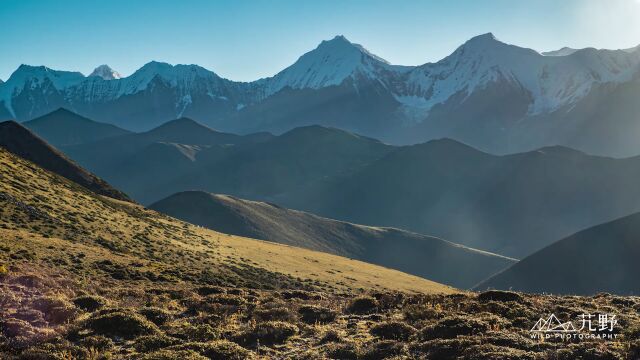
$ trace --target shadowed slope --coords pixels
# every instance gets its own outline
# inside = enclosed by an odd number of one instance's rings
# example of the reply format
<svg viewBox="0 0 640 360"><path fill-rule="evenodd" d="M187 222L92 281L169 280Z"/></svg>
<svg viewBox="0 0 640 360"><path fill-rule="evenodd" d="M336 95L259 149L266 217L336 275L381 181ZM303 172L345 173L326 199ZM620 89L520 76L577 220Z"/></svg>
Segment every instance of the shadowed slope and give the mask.
<svg viewBox="0 0 640 360"><path fill-rule="evenodd" d="M221 232L282 243L335 254L385 266L444 283L460 288L468 288L486 277L514 263L512 259L454 244L444 240L391 228L378 228L352 224L320 217L308 213L282 208L268 203L244 200L230 196L191 191L175 194L150 206L153 209L177 218Z"/></svg>
<svg viewBox="0 0 640 360"><path fill-rule="evenodd" d="M525 258L518 263L478 285L478 289L492 288L505 289L512 289L525 292L590 295L601 292L606 292L624 295L640 295L640 279L637 275L640 271L640 212L619 219L584 230L559 241Z"/></svg>
<svg viewBox="0 0 640 360"><path fill-rule="evenodd" d="M43 140L18 123L10 121L0 123L0 146L13 153L40 166L45 169L60 175L86 188L99 194L122 200L129 200L127 196L121 192L115 189L103 180L90 173L77 165Z"/></svg>

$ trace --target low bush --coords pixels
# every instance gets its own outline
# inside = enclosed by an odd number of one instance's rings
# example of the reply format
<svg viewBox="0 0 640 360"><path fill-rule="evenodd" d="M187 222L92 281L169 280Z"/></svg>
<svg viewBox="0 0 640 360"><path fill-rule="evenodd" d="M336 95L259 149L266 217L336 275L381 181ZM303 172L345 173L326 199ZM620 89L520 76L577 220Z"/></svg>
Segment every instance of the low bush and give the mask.
<svg viewBox="0 0 640 360"><path fill-rule="evenodd" d="M143 353L148 353L169 347L178 344L179 340L175 338L161 334L156 334L154 335L147 335L136 338L134 345L134 347L138 352Z"/></svg>
<svg viewBox="0 0 640 360"><path fill-rule="evenodd" d="M144 335L154 334L158 332L157 326L140 315L129 311L117 311L115 312L109 312L105 314L98 314L88 319L85 324L85 327L91 330L96 334L114 337L131 338Z"/></svg>
<svg viewBox="0 0 640 360"><path fill-rule="evenodd" d="M420 337L424 340L429 340L439 338L445 339L450 338L454 338L461 335L475 335L489 330L490 326L485 322L469 317L454 316L445 318L433 325L428 326L421 330Z"/></svg>
<svg viewBox="0 0 640 360"><path fill-rule="evenodd" d="M337 313L331 309L315 305L307 305L300 307L299 312L302 321L309 324L325 324L333 321L337 318Z"/></svg>
<svg viewBox="0 0 640 360"><path fill-rule="evenodd" d="M152 322L156 325L160 326L164 324L169 321L172 317L170 313L163 309L155 307L146 307L137 311L147 319Z"/></svg>
<svg viewBox="0 0 640 360"><path fill-rule="evenodd" d="M182 351L187 350L193 351L209 359L242 360L247 359L251 357L251 352L232 342L225 340L219 340L214 342L204 343L190 343L178 345L168 348L168 350Z"/></svg>
<svg viewBox="0 0 640 360"><path fill-rule="evenodd" d="M258 309L254 310L253 315L254 319L261 322L270 321L282 321L294 323L297 321L297 317L295 313L288 308L284 307L276 307L274 308L268 308Z"/></svg>
<svg viewBox="0 0 640 360"><path fill-rule="evenodd" d="M72 300L75 306L85 311L89 312L93 312L103 308L107 305L107 300L102 297L94 295L84 295L77 297Z"/></svg>
<svg viewBox="0 0 640 360"><path fill-rule="evenodd" d="M370 332L371 334L380 338L390 340L394 340L407 341L412 336L416 333L416 329L402 322L396 321L389 322L378 324L371 328Z"/></svg>
<svg viewBox="0 0 640 360"><path fill-rule="evenodd" d="M357 298L356 298L350 303L346 309L348 313L355 314L370 314L374 313L378 311L379 305L378 301L374 298L369 296L362 296Z"/></svg>
<svg viewBox="0 0 640 360"><path fill-rule="evenodd" d="M482 302L495 301L511 301L520 302L523 300L522 296L515 292L508 291L494 290L491 290L480 293L478 296L478 300Z"/></svg>
<svg viewBox="0 0 640 360"><path fill-rule="evenodd" d="M253 344L258 343L265 345L281 344L288 340L291 337L298 333L298 327L289 323L277 321L270 321L263 323L259 323L239 336L239 341L244 344Z"/></svg>

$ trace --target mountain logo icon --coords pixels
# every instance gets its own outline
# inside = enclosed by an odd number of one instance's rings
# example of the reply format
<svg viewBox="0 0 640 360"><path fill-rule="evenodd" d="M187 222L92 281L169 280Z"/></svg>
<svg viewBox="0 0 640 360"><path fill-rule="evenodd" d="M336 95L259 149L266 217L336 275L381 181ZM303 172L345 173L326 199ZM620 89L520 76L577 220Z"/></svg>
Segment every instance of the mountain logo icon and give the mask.
<svg viewBox="0 0 640 360"><path fill-rule="evenodd" d="M552 314L547 318L540 318L534 325L531 330L533 332L556 332L565 333L578 332L571 321L564 322L560 321L556 315Z"/></svg>

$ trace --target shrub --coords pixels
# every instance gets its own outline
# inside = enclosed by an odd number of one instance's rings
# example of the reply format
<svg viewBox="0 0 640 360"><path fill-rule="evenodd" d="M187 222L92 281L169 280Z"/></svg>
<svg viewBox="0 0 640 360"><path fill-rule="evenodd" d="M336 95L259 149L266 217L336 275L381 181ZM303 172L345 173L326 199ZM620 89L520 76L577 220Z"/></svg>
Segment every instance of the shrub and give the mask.
<svg viewBox="0 0 640 360"><path fill-rule="evenodd" d="M283 343L291 337L297 334L298 330L297 326L285 322L275 321L270 321L263 323L259 323L245 332L240 336L239 341L246 344L253 344L258 342L266 345L279 344Z"/></svg>
<svg viewBox="0 0 640 360"><path fill-rule="evenodd" d="M8 273L9 272L7 267L4 265L0 265L0 278L5 277Z"/></svg>
<svg viewBox="0 0 640 360"><path fill-rule="evenodd" d="M342 343L340 344L332 344L328 345L325 349L325 353L330 359L353 360L358 360L360 357L360 349L353 343Z"/></svg>
<svg viewBox="0 0 640 360"><path fill-rule="evenodd" d="M301 316L302 321L309 324L321 323L322 324L332 322L337 318L337 313L331 309L315 305L307 305L300 307L299 312Z"/></svg>
<svg viewBox="0 0 640 360"><path fill-rule="evenodd" d="M320 294L302 290L292 290L288 291L285 291L281 294L284 299L291 299L312 300L322 300L322 295Z"/></svg>
<svg viewBox="0 0 640 360"><path fill-rule="evenodd" d="M572 360L576 359L585 360L623 360L623 357L605 346L601 346L601 344L585 342L585 343L572 344L565 348L557 351L555 359L562 360Z"/></svg>
<svg viewBox="0 0 640 360"><path fill-rule="evenodd" d="M178 350L176 351L191 350L210 359L243 360L248 358L251 356L251 352L232 342L225 340L219 340L214 342L204 343L190 343L173 346L167 350Z"/></svg>
<svg viewBox="0 0 640 360"><path fill-rule="evenodd" d="M172 316L168 311L155 307L146 307L137 311L143 316L150 321L159 326L164 324L170 320Z"/></svg>
<svg viewBox="0 0 640 360"><path fill-rule="evenodd" d="M179 343L179 340L162 334L156 334L154 335L147 335L139 337L135 340L134 347L138 352L143 353L147 353L155 351L175 345Z"/></svg>
<svg viewBox="0 0 640 360"><path fill-rule="evenodd" d="M342 341L342 337L337 331L333 330L328 330L323 336L320 340L320 344L331 343L336 342L340 342Z"/></svg>
<svg viewBox="0 0 640 360"><path fill-rule="evenodd" d="M75 306L85 311L89 312L93 312L103 308L107 304L107 300L102 297L94 295L83 295L72 299Z"/></svg>
<svg viewBox="0 0 640 360"><path fill-rule="evenodd" d="M509 301L520 302L523 300L522 296L517 293L509 291L490 290L482 293L478 295L478 300L482 302L495 301L502 301L500 302Z"/></svg>
<svg viewBox="0 0 640 360"><path fill-rule="evenodd" d="M475 345L466 349L462 354L462 358L472 360L529 360L540 359L535 353L528 352L521 350L487 344L482 344L480 345ZM584 358L571 358L573 360Z"/></svg>
<svg viewBox="0 0 640 360"><path fill-rule="evenodd" d="M403 314L405 319L409 321L418 321L434 319L438 319L443 316L443 312L432 307L422 304L416 304L414 305L410 305L403 309Z"/></svg>
<svg viewBox="0 0 640 360"><path fill-rule="evenodd" d="M283 307L275 307L277 308L257 309L253 312L253 316L256 320L264 322L265 321L277 321L296 322L297 318L295 313L292 312L289 308Z"/></svg>
<svg viewBox="0 0 640 360"><path fill-rule="evenodd" d="M99 335L91 336L81 339L79 343L84 347L88 349L94 348L99 351L103 351L111 349L114 345L113 341L109 338Z"/></svg>
<svg viewBox="0 0 640 360"><path fill-rule="evenodd" d="M430 359L456 359L461 357L463 352L468 348L475 345L480 344L481 340L479 338L459 337L461 338L447 339L435 339L419 344L412 346L412 352L424 354L423 358Z"/></svg>
<svg viewBox="0 0 640 360"><path fill-rule="evenodd" d="M188 350L179 351L169 350L162 350L146 355L139 358L141 360L208 360L207 358L201 355L194 351Z"/></svg>
<svg viewBox="0 0 640 360"><path fill-rule="evenodd" d="M227 292L224 288L217 286L200 286L196 291L199 295L204 296L215 294L222 294Z"/></svg>
<svg viewBox="0 0 640 360"><path fill-rule="evenodd" d="M447 338L454 338L460 335L475 335L489 330L489 325L485 322L468 317L461 317L455 316L453 317L448 317L441 320L434 325L424 328L421 332L421 338L425 340L440 338L446 339Z"/></svg>
<svg viewBox="0 0 640 360"><path fill-rule="evenodd" d="M408 350L406 345L398 342L385 340L372 344L366 348L362 357L363 359L368 360L379 360L386 359L398 356L408 355Z"/></svg>
<svg viewBox="0 0 640 360"><path fill-rule="evenodd" d="M28 336L32 334L34 330L32 326L27 322L23 320L12 318L0 320L0 332L8 338L13 338L21 336Z"/></svg>
<svg viewBox="0 0 640 360"><path fill-rule="evenodd" d="M379 337L383 339L407 341L412 336L416 333L416 329L404 323L396 321L392 321L375 325L369 332L373 335Z"/></svg>
<svg viewBox="0 0 640 360"><path fill-rule="evenodd" d="M234 306L244 305L246 302L246 300L240 296L236 295L228 294L213 294L206 297L206 301L210 303L226 305L236 305Z"/></svg>
<svg viewBox="0 0 640 360"><path fill-rule="evenodd" d="M375 298L367 296L362 296L355 299L351 302L347 308L347 312L354 314L371 314L377 312L379 306L378 302Z"/></svg>
<svg viewBox="0 0 640 360"><path fill-rule="evenodd" d="M196 324L184 323L172 327L166 330L167 334L183 340L194 342L206 342L218 339L220 336L220 330L208 324Z"/></svg>
<svg viewBox="0 0 640 360"><path fill-rule="evenodd" d="M138 314L126 311L117 311L115 312L108 312L104 314L97 314L88 319L85 326L90 329L96 334L108 336L114 336L126 338L133 338L142 335L146 335L153 334L158 332L157 326Z"/></svg>
<svg viewBox="0 0 640 360"><path fill-rule="evenodd" d="M34 300L32 303L33 308L42 312L47 321L54 324L61 324L76 316L76 311L75 306L66 299L60 296L43 296Z"/></svg>

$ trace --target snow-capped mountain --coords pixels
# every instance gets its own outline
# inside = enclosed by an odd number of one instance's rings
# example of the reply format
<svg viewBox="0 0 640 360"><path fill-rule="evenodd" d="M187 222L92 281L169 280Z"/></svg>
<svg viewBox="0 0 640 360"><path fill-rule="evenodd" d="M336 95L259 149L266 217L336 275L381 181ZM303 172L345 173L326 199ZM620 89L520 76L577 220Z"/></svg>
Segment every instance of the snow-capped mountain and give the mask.
<svg viewBox="0 0 640 360"><path fill-rule="evenodd" d="M106 65L100 66L88 77L76 72L55 71L48 68L23 65L0 87L0 118L15 118L24 121L62 107L99 121L108 122L135 131L145 130L172 119L187 116L224 131L248 132L261 130L283 132L300 125L317 124L338 127L396 143L420 142L438 137L452 137L488 151L503 152L526 150L539 145L574 145L586 151L595 150L611 155L627 155L640 153L640 145L622 142L614 148L591 147L596 138L596 120L590 118L594 104L602 102L606 106L622 99L637 97L640 65L639 47L623 50L565 49L541 54L533 50L503 43L488 33L471 39L440 61L417 66L392 65L342 36L323 42L316 48L303 55L293 64L272 77L250 82L234 82L196 65L172 65L154 61L145 65L130 76L122 77ZM633 100L611 110L617 122L607 126L618 134L625 134L630 126L640 126Z"/></svg>
<svg viewBox="0 0 640 360"><path fill-rule="evenodd" d="M442 103L462 92L465 97L496 82L506 82L515 87L520 87L531 96L530 115L555 111L564 105L571 105L586 96L594 85L606 83L620 83L630 81L638 69L640 57L623 51L584 49L562 56L542 56L534 50L522 48L500 42L491 33L472 38L446 58L434 64L428 64L418 67L409 73L408 83L409 94L422 97L431 105Z"/></svg>
<svg viewBox="0 0 640 360"><path fill-rule="evenodd" d="M337 36L331 40L324 41L315 49L303 55L292 65L272 77L261 82L264 86L266 95L272 95L286 87L293 89L318 89L331 86L338 86L348 79L355 80L362 79L386 81L389 75L406 72L411 67L395 66L390 64L385 60L371 53L360 45L349 42L344 36Z"/></svg>
<svg viewBox="0 0 640 360"><path fill-rule="evenodd" d="M96 76L101 78L105 80L110 80L119 79L123 77L117 72L105 64L106 65L101 65L95 68L91 74L90 73L89 77Z"/></svg>

